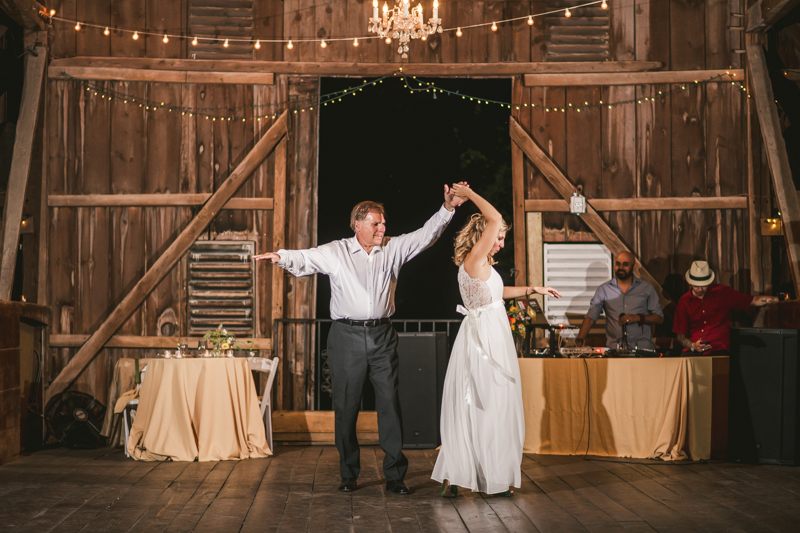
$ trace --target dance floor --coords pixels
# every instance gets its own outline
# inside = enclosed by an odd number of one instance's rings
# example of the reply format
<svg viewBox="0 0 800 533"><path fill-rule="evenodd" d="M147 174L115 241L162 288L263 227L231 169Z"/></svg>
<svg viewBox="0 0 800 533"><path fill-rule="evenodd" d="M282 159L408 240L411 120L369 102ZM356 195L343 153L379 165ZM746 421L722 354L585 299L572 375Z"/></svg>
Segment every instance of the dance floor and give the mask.
<svg viewBox="0 0 800 533"><path fill-rule="evenodd" d="M121 450L68 451L64 448L40 452L0 467L0 531L119 532L193 531L232 532L310 531L315 532L522 531L796 531L800 518L800 468L738 465L726 463L682 464L559 456L525 455L523 485L512 498L484 496L466 491L453 501L438 497L438 485L429 479L436 453L432 450L409 450L410 468L406 480L413 494L405 497L385 493L379 467L383 455L378 447L363 447L361 488L351 495L338 493L338 455L334 447L279 447L274 457L236 462L137 462L125 458Z"/></svg>

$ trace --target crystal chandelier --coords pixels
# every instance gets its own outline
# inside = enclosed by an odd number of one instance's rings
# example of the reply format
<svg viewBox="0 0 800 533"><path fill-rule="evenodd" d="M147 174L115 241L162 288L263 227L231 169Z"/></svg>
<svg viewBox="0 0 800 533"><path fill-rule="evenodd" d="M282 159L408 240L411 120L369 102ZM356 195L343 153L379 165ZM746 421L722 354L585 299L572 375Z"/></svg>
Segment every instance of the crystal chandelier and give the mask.
<svg viewBox="0 0 800 533"><path fill-rule="evenodd" d="M382 18L379 18L378 7L378 0L373 0L373 15L370 19L369 31L378 34L381 38L385 38L388 44L393 38L399 41L398 51L404 59L408 57L407 53L409 50L408 43L410 39L419 39L426 40L429 35L436 33L442 33L441 20L438 16L438 0L434 0L433 7L433 15L426 24L424 20L422 4L412 8L408 0L397 0L395 7L389 10L388 5L384 3Z"/></svg>

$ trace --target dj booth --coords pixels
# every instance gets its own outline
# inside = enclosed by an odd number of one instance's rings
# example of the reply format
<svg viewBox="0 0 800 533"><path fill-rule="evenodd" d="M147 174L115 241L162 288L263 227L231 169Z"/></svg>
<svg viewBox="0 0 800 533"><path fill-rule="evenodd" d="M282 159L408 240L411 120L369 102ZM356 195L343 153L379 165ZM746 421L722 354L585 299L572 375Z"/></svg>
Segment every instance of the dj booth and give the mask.
<svg viewBox="0 0 800 533"><path fill-rule="evenodd" d="M724 458L727 434L728 375L729 361L728 356L700 357L633 358L519 358L526 428L524 453L607 456L641 458L660 458L666 460Z"/></svg>

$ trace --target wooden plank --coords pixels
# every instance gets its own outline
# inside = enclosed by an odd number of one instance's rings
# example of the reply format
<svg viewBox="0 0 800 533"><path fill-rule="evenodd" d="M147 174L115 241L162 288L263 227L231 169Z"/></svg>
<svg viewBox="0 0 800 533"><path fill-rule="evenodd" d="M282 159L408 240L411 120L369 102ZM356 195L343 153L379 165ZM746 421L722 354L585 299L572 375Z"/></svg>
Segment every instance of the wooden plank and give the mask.
<svg viewBox="0 0 800 533"><path fill-rule="evenodd" d="M80 349L56 378L48 389L48 399L59 392L63 391L83 370L105 343L142 302L158 283L167 274L224 205L228 201L255 169L274 148L287 131L287 112L284 112L269 131L252 149L237 168L225 181L203 207L196 216L137 283L86 343Z"/></svg>
<svg viewBox="0 0 800 533"><path fill-rule="evenodd" d="M214 500L209 506L193 530L198 532L205 531L239 531L270 463L269 457L238 462Z"/></svg>
<svg viewBox="0 0 800 533"><path fill-rule="evenodd" d="M668 31L670 35L670 70L690 70L707 68L705 64L705 2L696 2L684 0L669 0L669 20L664 20L660 23L668 26Z"/></svg>
<svg viewBox="0 0 800 533"><path fill-rule="evenodd" d="M762 135L772 177L774 191L783 221L784 234L790 269L796 294L800 294L800 202L794 185L785 142L781 133L782 129L780 122L764 53L761 45L749 44L746 49L752 80L752 86Z"/></svg>
<svg viewBox="0 0 800 533"><path fill-rule="evenodd" d="M273 431L284 433L334 433L334 411L295 411L275 410L273 414ZM358 432L378 432L377 415L375 411L361 411L358 415L356 428Z"/></svg>
<svg viewBox="0 0 800 533"><path fill-rule="evenodd" d="M651 72L624 72L584 73L580 74L568 73L524 74L525 85L531 87L604 86L654 84L688 83L707 80L716 77L720 77L720 81L744 80L744 71L740 69L720 69L714 70L655 71ZM590 102L591 105L598 102Z"/></svg>
<svg viewBox="0 0 800 533"><path fill-rule="evenodd" d="M177 532L193 531L199 521L222 489L236 465L241 463L236 461L218 461L214 467L188 501L178 513L165 531L170 533Z"/></svg>
<svg viewBox="0 0 800 533"><path fill-rule="evenodd" d="M688 210L743 209L748 209L748 198L744 196L714 197L705 197L693 196L684 198L672 197L606 198L588 198L587 202L598 212L616 211L655 211ZM525 212L569 212L569 204L567 200L561 199L534 199L525 201Z"/></svg>
<svg viewBox="0 0 800 533"><path fill-rule="evenodd" d="M272 224L272 250L279 250L285 246L286 202L287 139L285 139L277 146L275 154L274 187L274 204ZM272 265L270 274L272 290L271 311L272 321L283 318L284 314L284 271L276 265Z"/></svg>
<svg viewBox="0 0 800 533"><path fill-rule="evenodd" d="M282 62L227 60L131 58L111 57L71 57L52 61L48 73L52 77L60 77L62 70L77 78L79 74L89 79L99 79L93 76L94 69L124 69L128 71L162 71L180 76L189 72L207 72L223 74L296 74L324 76L354 76L377 77L393 73L401 67L407 75L451 77L500 77L523 74L560 73L614 73L647 71L660 68L664 65L658 61L561 62L479 63L465 62L445 64L431 63L400 63L394 62L382 63L287 61ZM286 50L286 54L296 54L299 47L296 43L293 50ZM106 75L113 74L103 70ZM295 15L286 15L292 19ZM382 47L389 47L381 43Z"/></svg>
<svg viewBox="0 0 800 533"><path fill-rule="evenodd" d="M747 12L747 32L756 32L765 33L777 22L792 11L796 7L800 4L800 0L758 0L749 5Z"/></svg>
<svg viewBox="0 0 800 533"><path fill-rule="evenodd" d="M232 72L199 71L157 70L145 70L133 68L77 67L66 66L61 68L51 66L48 71L48 76L52 79L70 79L132 81L171 83L183 84L188 83L241 84L251 84L272 85L274 81L274 73Z"/></svg>
<svg viewBox="0 0 800 533"><path fill-rule="evenodd" d="M18 120L3 213L3 237L2 260L0 264L0 300L10 301L13 286L23 207L30 169L39 112L45 68L47 60L47 52L45 48L37 48L25 57L25 76Z"/></svg>
<svg viewBox="0 0 800 533"><path fill-rule="evenodd" d="M97 194L75 195L48 195L46 204L50 207L182 207L203 206L213 195L209 193L181 193L171 194L153 193L151 194ZM224 205L223 209L242 210L273 210L274 202L273 198L233 198Z"/></svg>
<svg viewBox="0 0 800 533"><path fill-rule="evenodd" d="M525 210L526 212L524 154L519 147L512 145L512 192L513 210L514 258L514 285L519 286L525 285L527 280L526 253ZM519 91L526 90L519 84L515 84L515 89Z"/></svg>
<svg viewBox="0 0 800 533"><path fill-rule="evenodd" d="M34 0L0 0L0 8L11 18L26 30L45 30L45 24L44 19L38 13L47 13L47 8Z"/></svg>
<svg viewBox="0 0 800 533"><path fill-rule="evenodd" d="M152 349L161 348L174 350L179 343L186 343L190 349L197 349L200 339L196 337L137 336L128 335L114 335L103 345L107 348L123 348ZM91 336L84 334L51 334L49 338L50 345L54 347L66 347L75 348L83 346ZM272 351L272 340L267 338L236 338L239 343L253 342L253 349Z"/></svg>
<svg viewBox="0 0 800 533"><path fill-rule="evenodd" d="M569 198L574 190L574 186L568 177L564 175L558 167L548 155L512 117L510 121L510 129L512 139L541 171L563 198ZM585 214L580 217L611 251L615 255L624 252L633 253L609 227L599 214L589 204ZM647 281L653 285L660 298L662 308L673 302L664 292L662 287L650 274L637 258L639 277Z"/></svg>

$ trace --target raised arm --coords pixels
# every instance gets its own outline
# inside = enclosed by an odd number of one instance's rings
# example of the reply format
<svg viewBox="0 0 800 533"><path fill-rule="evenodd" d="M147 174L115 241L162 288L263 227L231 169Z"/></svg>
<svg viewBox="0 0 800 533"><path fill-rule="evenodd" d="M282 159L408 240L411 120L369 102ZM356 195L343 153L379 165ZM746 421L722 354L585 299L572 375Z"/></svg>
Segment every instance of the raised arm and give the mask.
<svg viewBox="0 0 800 533"><path fill-rule="evenodd" d="M444 185L444 202L441 208L418 230L392 238L388 244L388 249L393 255L399 264L404 264L429 247L439 238L451 220L455 209L466 200L462 197L457 197L449 186ZM467 182L461 182L465 187Z"/></svg>
<svg viewBox="0 0 800 533"><path fill-rule="evenodd" d="M487 260L487 256L492 252L503 226L502 216L495 207L467 186L455 183L452 189L456 196L472 201L478 208L487 221L486 227L478 241L467 255L464 262L464 267L467 273L473 278L488 279L491 266Z"/></svg>

